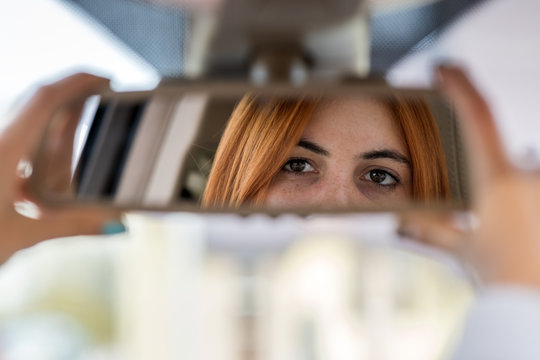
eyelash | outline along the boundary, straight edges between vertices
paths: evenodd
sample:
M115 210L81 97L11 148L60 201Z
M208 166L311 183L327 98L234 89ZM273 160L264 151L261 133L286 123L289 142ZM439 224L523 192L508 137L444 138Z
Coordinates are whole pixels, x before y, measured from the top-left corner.
M281 170L286 172L290 174L298 176L302 176L311 173L316 172L316 170L313 171L299 172L294 171L284 168L294 162L302 162L310 166L314 169L316 168L311 164L312 163L308 160L303 158L291 158L287 160L287 162L282 166Z
M379 187L390 190L396 189L395 188L402 183L399 177L386 170L378 168L374 168L369 170L363 174L360 178L362 180L372 172L374 171L378 171L383 173L390 177L394 180L394 184L381 184L374 181L368 181Z
M359 177L361 181L372 172L377 171L381 172L389 176L394 180L394 184L381 184L374 181L369 181L374 185L387 190L392 190L396 188L396 187L402 183L399 177L388 171L380 168L374 168L369 170ZM315 171L298 172L286 169L285 167L290 164L294 162L302 162L310 166L314 169L315 168L310 161L304 158L291 158L282 166L282 170L290 174L297 176L303 176L314 172Z

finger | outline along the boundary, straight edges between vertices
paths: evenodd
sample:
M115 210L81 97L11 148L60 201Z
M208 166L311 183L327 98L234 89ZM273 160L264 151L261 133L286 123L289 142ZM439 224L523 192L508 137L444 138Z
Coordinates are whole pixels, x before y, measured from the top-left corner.
M109 84L109 80L105 78L86 73L77 73L50 84L40 87L32 97L25 109L33 109L37 110L38 114L44 110L49 111L58 109L62 105L68 104L76 100L84 100L85 97L98 91L106 89ZM25 121L29 121L35 125L35 119L30 117ZM24 124L24 120L16 122L16 124ZM21 126L26 128L29 124ZM36 112L32 112L34 115Z
M406 237L428 245L437 247L455 254L461 254L466 242L466 233L451 214L438 214L416 213L410 214L402 215L397 233L401 236Z
M47 128L46 141L41 145L40 150L39 159L33 165L33 170L38 176L45 189L54 193L65 194L71 193L72 189L71 176L73 152L75 143L75 136L82 110L82 106L73 106L72 109L63 109Z
M2 219L2 241L0 244L0 264L7 260L9 257L19 250L27 248L45 240L63 237L81 235L92 235L118 233L125 231L125 227L121 224L121 212L103 208L93 207L82 209L66 209L48 212L44 214L38 219L34 219L23 216L13 211L9 214L4 213Z
M107 232L107 227L111 224L116 224L121 229L121 224L122 213L118 210L110 209L94 206L85 208L57 209L53 210L49 209L43 211L39 219L32 219L20 215L17 221L19 225L15 226L23 231L27 246L31 246L43 240L69 236L86 235L99 235Z
M473 178L473 186L480 186L508 172L511 166L507 158L491 112L484 98L480 95L466 75L462 70L456 67L442 66L437 69L441 88L454 104L466 139L471 161L471 170Z
M108 86L108 80L104 78L99 77L89 74L81 73L70 76L55 83L41 87L21 110L13 122L6 127L0 136L0 155L3 170L10 169L14 169L21 158L27 156L42 134L46 126L51 119L55 111L63 105L67 105L71 103L84 101L86 97L103 89Z
M211 12L219 10L225 0L150 0L150 1L158 4L163 5L174 7L178 7L190 10L191 11L211 11Z
M108 80L103 78L83 73L70 76L53 84L41 87L21 110L12 123L8 125L0 135L0 202L9 203L13 200L17 178L17 166L22 159L30 157L30 153L34 150L48 123L51 119L55 111L63 105L82 101L88 96L108 86Z

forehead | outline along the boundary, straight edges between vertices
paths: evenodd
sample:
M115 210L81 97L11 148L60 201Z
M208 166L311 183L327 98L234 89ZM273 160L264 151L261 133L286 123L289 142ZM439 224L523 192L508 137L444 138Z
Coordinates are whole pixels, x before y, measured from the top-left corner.
M388 107L382 101L375 98L355 96L343 98L329 98L321 100L314 112L304 131L303 136L323 144L349 146L357 149L361 147L380 148L393 148L407 153L401 129Z

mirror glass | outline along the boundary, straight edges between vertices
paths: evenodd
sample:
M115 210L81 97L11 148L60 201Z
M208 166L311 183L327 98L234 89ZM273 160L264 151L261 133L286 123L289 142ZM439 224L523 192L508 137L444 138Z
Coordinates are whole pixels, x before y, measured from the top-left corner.
M286 86L279 89L238 87L161 87L151 92L121 93L87 99L83 108L73 105L59 109L51 123L33 162L33 190L47 201L105 202L128 208L184 208L217 211L245 209L270 212L295 211L387 210L413 205L461 206L467 202L466 160L453 109L434 91L336 85L299 88Z

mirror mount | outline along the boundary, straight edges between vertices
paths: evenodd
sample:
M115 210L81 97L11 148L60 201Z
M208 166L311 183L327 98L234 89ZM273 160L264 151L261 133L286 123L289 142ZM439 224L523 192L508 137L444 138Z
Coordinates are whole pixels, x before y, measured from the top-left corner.
M315 78L333 79L349 73L361 76L368 74L369 64L369 39L367 2L363 0L301 0L285 2L280 0L228 0L223 2L219 13L207 22L207 26L192 26L193 42L204 43L204 50L194 55L188 54L189 63L197 62L201 63L198 74L191 73L190 76L214 79L235 78L249 80L257 84L263 84L270 81L285 80L292 84L300 84Z
M271 82L280 82L291 83L296 85L300 85L304 84L308 81L310 69L310 63L308 58L304 55L299 47L293 46L276 46L278 47L270 46L263 48L255 54L254 60L251 65L249 73L249 80L256 85L264 85Z

